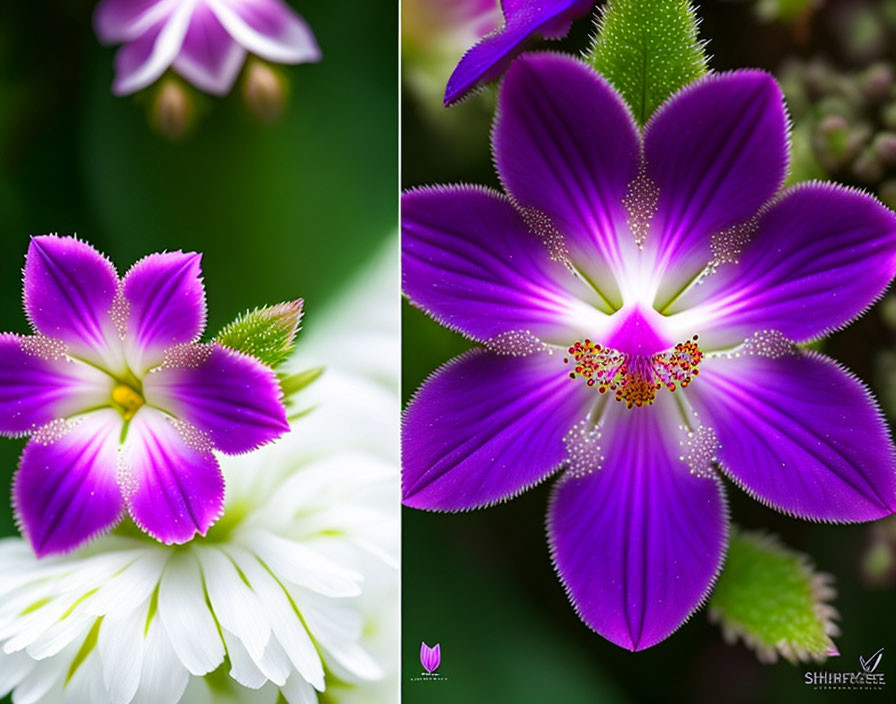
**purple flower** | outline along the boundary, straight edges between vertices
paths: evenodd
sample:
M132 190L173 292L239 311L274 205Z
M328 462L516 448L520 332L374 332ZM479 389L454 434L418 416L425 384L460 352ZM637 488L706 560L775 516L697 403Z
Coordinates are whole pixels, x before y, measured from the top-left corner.
M524 48L528 40L538 36L548 39L560 39L568 33L574 20L588 13L594 5L594 0L500 0L504 18L504 25L481 40L467 51L448 80L443 102L447 106L465 97L480 85L498 78L508 67L512 61Z
M430 648L425 642L421 642L420 655L420 660L421 664L427 673L431 673L438 669L441 660L440 651L440 643Z
M108 44L124 44L116 56L116 75L112 91L120 96L136 92L153 83L170 67L198 88L211 94L224 95L229 92L244 62L247 52L276 63L293 64L318 61L322 55L309 27L284 0L101 0L96 9L94 19L95 30L101 41Z
M121 280L110 262L88 244L72 237L42 236L31 239L24 272L25 310L35 335L0 334L0 433L10 436L31 435L14 479L13 500L17 521L38 555L69 551L120 522L125 507L139 528L166 544L187 542L197 533L204 534L223 511L224 483L212 448L227 453L248 452L288 431L279 385L272 370L251 357L218 345L197 343L205 324L206 308L198 254L177 252L154 253L137 262Z
M798 517L826 521L866 521L889 515L896 507L895 450L879 409L863 384L828 357L796 347L846 325L878 299L896 272L896 217L865 192L814 182L780 190L788 167L788 124L779 87L769 75L752 69L707 76L670 97L640 133L627 106L603 78L581 61L556 54L529 54L515 61L503 83L493 135L494 157L506 194L471 186L434 187L407 192L403 200L403 273L405 294L435 320L485 345L448 362L421 387L406 413L403 431L403 494L408 506L441 511L468 510L506 500L565 468L554 488L548 515L549 543L556 568L581 619L607 639L634 651L649 647L670 635L704 600L723 561L728 523L723 487L712 467L713 461L736 484L770 507Z

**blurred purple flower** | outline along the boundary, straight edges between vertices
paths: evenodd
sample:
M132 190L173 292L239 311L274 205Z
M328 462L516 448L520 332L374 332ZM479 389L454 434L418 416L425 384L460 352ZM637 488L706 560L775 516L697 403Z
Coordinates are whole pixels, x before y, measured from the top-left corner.
M429 510L465 511L507 500L564 468L550 501L548 529L552 558L579 616L597 632L623 647L640 651L666 638L704 601L721 565L727 542L727 509L714 461L732 481L772 508L810 520L846 522L879 519L896 509L894 447L877 405L863 384L828 357L796 346L840 329L865 311L884 291L896 272L896 217L866 193L831 184L809 183L781 190L788 162L788 123L779 87L769 75L751 69L707 76L670 97L640 133L625 102L604 78L578 59L555 54L529 54L515 61L503 83L493 135L494 157L506 194L471 185L414 189L403 197L403 280L410 300L442 324L486 345L450 361L424 383L407 410L403 428L403 494L406 505Z
M153 83L170 67L199 89L215 95L226 95L230 90L249 52L274 63L294 64L319 61L321 54L313 34L305 21L283 0L100 0L94 15L95 29L101 41L108 44L124 44L115 57L116 75L112 89L115 94L124 95L138 91Z
M502 27L485 37L466 52L450 77L445 90L444 103L447 106L463 98L480 85L498 78L524 48L527 41L538 36L548 39L559 39L567 34L574 20L588 13L594 5L594 0L500 0L505 22Z
M437 644L431 648L424 643L426 642L421 642L420 655L420 662L426 672L431 673L438 669L441 660L440 651L440 644Z
M24 271L24 304L35 335L0 334L0 435L30 435L14 479L13 500L17 521L38 555L70 551L119 522L125 506L138 527L165 544L188 542L197 532L203 535L223 511L224 483L212 448L230 454L248 452L288 431L279 384L272 370L251 357L215 344L197 343L205 323L206 307L198 254L177 252L154 253L137 262L122 280L108 260L88 244L72 237L44 236L32 238Z

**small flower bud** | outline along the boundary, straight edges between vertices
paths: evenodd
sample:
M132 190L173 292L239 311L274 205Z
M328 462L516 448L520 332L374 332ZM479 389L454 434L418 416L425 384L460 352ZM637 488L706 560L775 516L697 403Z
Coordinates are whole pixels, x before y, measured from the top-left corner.
M187 88L175 78L165 78L160 83L151 104L150 120L153 127L163 136L173 141L183 139L189 132L195 121L195 107L193 99Z
M257 59L253 59L248 64L243 85L243 96L246 105L255 118L264 123L269 124L276 122L282 115L285 109L288 86L286 78L272 66Z
M891 165L896 164L896 135L892 132L880 132L875 137L873 143L873 149L879 160L886 165Z
M875 63L867 69L861 76L860 83L863 92L866 98L871 102L876 104L885 101L890 95L894 80L893 67L886 63Z
M879 180L883 175L883 165L873 149L866 149L857 157L852 166L852 172L856 179L865 183L873 183Z
M881 121L885 128L896 131L896 102L891 102L881 108Z

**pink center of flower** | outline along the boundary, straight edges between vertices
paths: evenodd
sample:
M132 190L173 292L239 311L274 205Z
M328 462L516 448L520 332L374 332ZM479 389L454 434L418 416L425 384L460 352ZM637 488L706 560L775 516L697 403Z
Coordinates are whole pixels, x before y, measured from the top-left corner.
M582 378L589 387L596 387L600 393L615 392L616 401L625 403L628 408L650 405L655 399L657 391L665 388L672 392L679 387L685 388L699 373L699 364L703 357L695 335L692 339L675 345L672 349L648 355L624 353L616 349L600 345L587 338L576 342L568 350L569 356L564 358L564 363L574 365L568 376L572 379Z

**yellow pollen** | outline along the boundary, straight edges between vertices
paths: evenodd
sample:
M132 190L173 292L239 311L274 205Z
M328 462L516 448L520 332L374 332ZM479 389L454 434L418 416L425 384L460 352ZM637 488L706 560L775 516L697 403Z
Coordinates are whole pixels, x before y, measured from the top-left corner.
M564 363L573 365L569 375L571 379L583 378L588 387L596 387L600 393L614 392L617 401L624 402L628 409L652 404L656 397L656 393L664 387L671 392L679 386L686 388L699 373L698 367L703 357L695 335L692 339L676 345L669 350L651 355L631 355L595 343L589 339L575 342L568 350L569 356L564 358Z
M125 420L130 420L145 402L141 394L129 386L124 384L118 384L114 389L112 393L112 400L120 408L122 415Z

